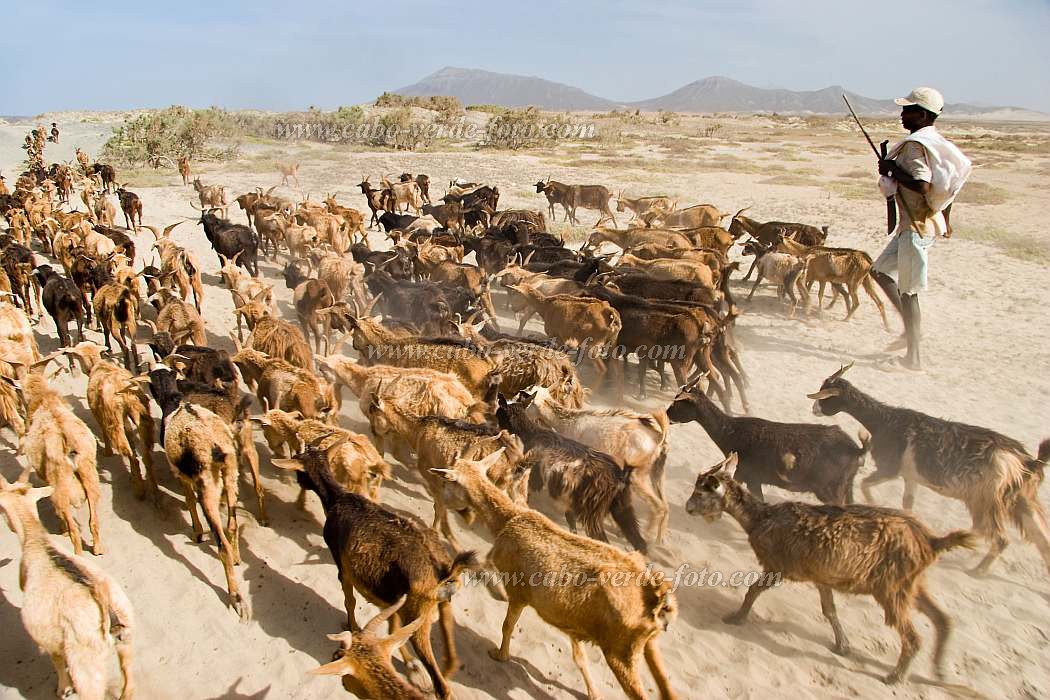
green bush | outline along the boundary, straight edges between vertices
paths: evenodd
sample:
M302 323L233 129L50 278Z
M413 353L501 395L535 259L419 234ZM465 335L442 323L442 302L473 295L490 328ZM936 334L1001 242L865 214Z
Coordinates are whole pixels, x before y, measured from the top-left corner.
M508 108L500 105L490 104L472 104L465 107L466 111L471 111L495 114L499 114L505 112Z
M114 129L112 135L101 150L101 159L133 167L149 166L155 168L165 165L172 168L180 156L186 156L193 160L227 160L237 156L237 145L218 146L213 143L216 139L236 137L241 131L228 113L216 108L193 110L180 106L173 106L164 110L141 115Z
M422 96L406 96L394 93L384 92L375 102L376 107L417 107L440 112L459 113L463 111L462 105L457 97L444 95Z

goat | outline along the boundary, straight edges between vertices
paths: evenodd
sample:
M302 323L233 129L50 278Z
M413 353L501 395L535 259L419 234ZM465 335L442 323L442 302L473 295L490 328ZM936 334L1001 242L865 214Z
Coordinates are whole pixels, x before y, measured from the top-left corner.
M600 185L562 185L569 188L567 202L562 202L566 209L568 220L572 223L579 223L575 213L578 208L599 210L600 214L599 219L596 225L600 225L607 218L612 220L614 228L617 224L615 217L610 208L609 201L612 196L608 188ZM548 188L555 183L549 181L541 188L537 182L537 191L546 193ZM551 215L553 219L553 203L551 203Z
M180 221L165 227L162 233L152 226L145 226L153 235L155 239L153 247L159 252L161 260L161 278L168 278L180 290L179 298L185 300L192 291L194 302L194 307L200 314L203 297L203 286L200 266L195 255L177 244L170 237L172 230L182 222Z
M139 299L136 291L129 286L118 282L110 282L101 287L94 296L92 303L96 317L103 331L105 348L110 349L110 336L119 346L124 357L125 365L129 370L137 371L139 360L138 350L135 340L137 329L138 309Z
M488 652L497 661L509 661L511 637L523 609L533 607L544 621L570 635L573 662L578 666L591 699L600 697L590 675L584 643L598 645L626 696L632 700L647 699L638 671L639 657L643 655L654 677L662 700L676 700L656 640L676 616L677 607L670 583L647 574L643 558L638 553L626 554L607 544L566 532L540 513L515 502L486 478L487 469L500 457L499 451L478 462L460 460L449 470L437 470L446 478L446 498L453 506L474 508L495 540L486 558L489 566L501 575L528 584L506 586L508 605L499 648ZM561 578L549 576L549 572L567 572L575 585L564 585ZM609 583L612 572L619 574L616 578L620 586Z
M763 485L769 484L794 492L813 492L822 503L845 504L853 503L853 481L870 448L871 437L866 431L859 434L860 448L840 427L799 423L781 423L748 416L739 417L726 415L701 391L697 389L695 381L681 390L667 410L667 415L672 423L698 422L724 455L735 451L739 456L740 464L736 474L757 498L763 499Z
M537 388L531 405L542 423L563 435L610 456L623 469L631 468L631 487L649 504L651 512L648 529L657 543L662 542L666 533L669 517L669 509L664 493L664 471L666 460L669 421L665 411L658 411L647 414L622 409L568 408L556 403L547 389Z
M137 232L138 228L141 224L142 210L142 202L138 195L126 189L126 184L116 189L122 212L125 216L126 228Z
M61 346L68 347L72 344L70 340L68 326L70 320L76 321L78 342L83 341L84 309L81 292L74 283L57 272L47 265L42 265L35 269L35 276L42 290L42 305L54 321Z
M223 219L227 219L228 208L227 199L224 186L215 185L204 186L199 177L193 180L193 186L198 195L200 205L202 209L212 209L220 211Z
M657 225L671 229L688 229L711 226L718 226L722 220L730 214L722 212L715 206L710 204L699 204L682 209L666 212L660 212L649 220L649 225Z
M88 405L100 429L105 456L112 456L114 447L131 471L133 489L137 498L143 498L146 490L138 458L132 446L131 430L137 430L141 443L137 448L144 466L150 492L156 500L158 493L152 456L155 432L155 425L149 409L149 400L129 371L101 358L103 347L89 341L80 343L64 351L78 359L84 372L89 375L87 390Z
M331 307L335 303L336 299L326 281L315 279L308 279L295 287L293 295L293 304L305 339L308 345L312 333L314 342L315 352L320 353L322 336L320 329L321 321L318 311ZM329 341L325 336L325 348L327 353Z
M301 163L287 163L277 162L277 168L281 175L282 179L280 184L285 187L288 183L288 177L294 179L297 188L301 190L301 186L297 174Z
M193 306L181 300L169 289L162 289L150 299L159 307L156 322L144 321L155 332L165 332L169 334L175 344L189 343L199 346L204 346L208 344L205 324L200 315Z
M527 415L526 411L532 400L529 394L519 394L514 402L507 402L500 396L496 415L499 427L510 431L521 439L525 452L520 467L530 469L529 490L534 492L546 487L548 495L562 508L571 531L575 532L578 517L587 536L604 542L608 541L602 522L610 514L631 546L644 554L648 547L639 529L631 498L632 467L621 468L610 456L547 428Z
M369 182L369 177L365 176L359 184L362 193L366 198L369 207L371 212L371 219L368 226L380 226L379 222L378 211L385 211L382 194L382 190L375 189Z
M37 515L37 501L54 494L54 487L32 488L25 481L11 484L0 475L0 506L11 529L19 539L22 551L19 580L23 593L22 620L28 634L52 660L58 677L58 696L68 697L75 693L82 700L102 700L106 697L110 647L117 652L122 679L121 700L130 700L134 692L134 678L132 674L134 615L130 601L115 579L81 556L67 554L55 546Z
M797 257L786 253L773 252L773 246L765 247L759 241L750 241L745 244L744 252L756 255L756 267L759 273L746 299L750 301L761 282L765 280L777 285L777 293L778 299L782 304L786 294L792 307L791 315L793 316L798 302L794 294L793 289L798 278L805 273L806 263Z
M325 451L309 447L289 460L272 460L276 467L295 470L299 485L318 494L325 512L324 538L335 562L343 589L348 623L351 631L359 629L355 617L355 588L370 604L385 607L407 595L394 627L421 618L425 620L412 636L412 646L430 677L439 698L450 698L451 690L447 678L459 667L453 637L454 623L450 601L462 573L475 567L475 554L468 551L450 555L435 533L415 521L402 517L363 497L345 490L332 476ZM447 652L444 667L438 668L430 642L430 631L436 606Z
M834 652L845 657L851 650L838 618L833 591L870 595L884 608L886 624L895 628L901 639L901 652L894 670L883 679L886 684L895 684L904 678L921 641L909 617L915 603L938 630L933 665L937 677L943 680L943 660L950 629L950 618L935 604L926 587L925 571L943 553L957 547L973 548L975 537L967 531L953 531L939 538L915 517L897 510L858 505L816 506L798 502L767 504L748 493L739 482L725 472L737 463L734 452L727 459L697 477L694 491L686 505L687 512L713 522L725 511L742 526L765 574L749 587L739 611L725 618L726 623L743 624L758 596L779 578L814 583L820 594L822 612L831 626L835 639Z
M173 473L183 489L197 542L203 542L204 531L197 512L198 500L203 511L224 568L230 605L244 624L251 620L251 603L240 591L234 566L240 563L237 517L238 477L238 452L234 431L223 419L203 406L185 402L176 384L174 373L166 368L153 369L144 380L162 410L164 448ZM224 531L221 522L220 499L224 499L227 507L227 526Z
M325 451L333 476L346 490L379 502L380 490L383 480L391 477L390 468L367 437L317 420L304 418L300 412L288 412L273 408L260 416L252 416L251 422L259 425L273 455L290 457L309 446ZM305 506L305 490L300 493L299 506Z
M177 167L179 173L182 179L183 186L189 185L189 177L191 173L190 166L190 160L187 155L183 155L178 158Z
M384 191L388 192L389 204L385 207L388 212L401 212L403 207L413 209L417 215L421 215L424 202L419 185L415 181L401 182L390 182L385 176L381 179Z
M300 328L271 314L270 305L265 302L262 292L246 302L237 295L233 298L241 302L235 307L235 311L243 315L251 332L245 342L245 347L260 351L272 357L284 360L295 366L310 372L314 372L314 364L309 345Z
M636 220L648 221L655 217L658 213L674 211L677 207L677 201L667 196L650 196L633 199L624 196L622 189L616 196L617 204L617 212L622 213L630 209Z
M31 470L35 470L39 477L55 489L51 499L57 515L64 523L76 554L82 554L83 548L75 512L86 501L89 513L89 526L92 537L92 553L97 556L102 555L104 550L100 533L99 503L100 493L95 437L86 424L75 415L60 393L49 387L44 374L31 373L22 383L22 394L25 401L27 428L22 444L22 451L28 461L22 477L27 478ZM37 364L44 364L55 356L51 355Z
M407 595L394 604L382 610L357 633L347 631L328 635L328 640L340 642L340 648L334 655L335 660L311 671L315 675L342 675L344 689L363 698L398 698L402 700L427 700L418 688L403 680L395 671L390 660L392 653L406 643L426 621L422 616L390 633L387 637L379 637L379 626L388 620L404 605Z
M846 411L870 431L876 471L864 479L860 486L867 502L872 503L871 487L898 477L904 478L903 508L909 511L914 504L916 487L922 485L944 496L962 502L970 513L974 531L991 542L988 553L971 573L985 574L1009 543L1004 531L1011 520L1023 536L1035 545L1050 571L1050 540L1044 507L1037 497L1050 451L1050 440L1042 441L1036 459L1017 441L989 429L937 418L912 410L886 405L867 395L842 378L852 362L825 379L818 391L807 396L814 400L814 414L831 416Z
M201 216L198 223L203 226L206 236L216 253L232 260L239 256L238 264L243 267L254 277L258 277L258 250L259 242L257 234L248 227L240 224L234 224L225 219L221 219L209 211L201 210Z
M327 419L335 410L335 400L332 387L313 373L253 349L242 349L231 358L247 382L256 383L256 394L260 402L286 411L298 411L307 418Z
M735 214L730 222L729 233L736 239L748 234L765 245L776 245L785 238L791 238L801 244L808 246L821 246L825 243L829 230L827 226L819 227L798 223L774 222L762 223L742 215L746 208ZM751 277L749 272L744 279Z
M597 371L595 385L599 385L607 373L606 355L615 345L622 326L620 314L606 302L601 300L580 298L564 295L545 297L527 283L518 286L504 285L521 294L543 319L545 334L556 338L567 346L577 348L582 352L588 351Z
M849 321L859 306L858 288L861 284L878 309L885 329L889 330L884 305L878 295L872 275L872 259L866 252L851 249L813 247L809 248L796 244L788 239L783 242L788 246L788 252L806 260L805 275L798 281L801 287L808 289L814 281L819 282L818 299L818 311L821 307L825 284L842 285L847 291L846 299L847 313L844 319Z

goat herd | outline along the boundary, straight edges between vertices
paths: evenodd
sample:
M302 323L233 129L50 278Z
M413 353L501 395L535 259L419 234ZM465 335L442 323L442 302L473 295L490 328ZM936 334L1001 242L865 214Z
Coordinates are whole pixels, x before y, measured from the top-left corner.
M348 631L331 637L339 651L317 673L340 675L346 688L364 698L423 698L425 691L398 674L390 655L409 640L438 697L452 697L449 679L457 668L452 599L462 576L487 574L491 593L509 605L493 660L507 661L516 621L526 606L567 635L589 697L597 697L583 644L597 645L628 698L647 697L638 669L644 657L662 698L677 698L656 641L676 616L672 584L645 565L650 544L666 534L670 507L663 490L669 423L698 423L727 458L699 474L685 510L711 521L728 512L743 527L764 571L815 584L839 654L850 651L832 591L872 595L901 639L900 656L886 682L903 680L920 642L910 617L915 606L936 625L935 670L940 673L951 622L926 589L924 573L942 552L986 538L992 545L976 571L985 572L1007 545L1006 528L1012 522L1050 564L1050 538L1038 495L1050 441L1034 457L1019 443L999 433L880 403L835 372L811 395L817 415L851 414L863 427L857 443L836 425L781 423L727 413L736 392L746 413L745 374L735 345L730 250L736 242L757 259L753 267L795 305L814 283L828 284L854 314L861 285L882 310L865 252L824 246L827 229L731 216L708 204L681 209L666 197L626 198L601 187L537 181L548 211L499 210L497 187L453 180L442 204L431 205L426 175L360 183L372 219L334 199L296 201L259 188L235 198L249 225L229 221L225 188L194 181L203 232L216 254L238 318L234 353L210 347L202 306L202 262L172 237L177 225L149 226L152 254L135 253L144 204L105 164L93 163L78 149L79 164L29 170L0 199L4 219L0 316L0 425L14 432L25 469L15 483L0 477L0 505L21 543L24 626L55 664L60 694L76 691L83 700L104 697L110 648L119 654L124 698L132 697L133 613L126 593L83 551L77 513L86 502L93 555L105 551L95 437L128 466L136 497L158 499L153 446L159 442L185 497L197 542L209 531L223 565L231 606L245 623L252 618L250 598L239 582L238 483L242 469L252 472L259 523L268 524L254 431L262 433L274 468L291 471L303 491L318 494L325 513L323 532L344 589ZM648 370L671 368L680 391L667 409L648 413L586 406L588 390L621 399L629 356L638 358L638 395L645 396ZM434 501L432 528L380 505L383 480L392 476L387 453L414 472ZM918 484L966 504L974 529L936 536L909 511ZM629 229L597 227L579 251L546 231L557 204L573 222L578 208L596 209L616 226L610 202L636 215ZM870 451L877 469L860 484L869 504L873 484L904 479L904 510L853 504L853 480ZM292 291L298 325L279 317L270 284L259 277L259 259L288 254L283 280ZM67 397L48 383L55 373L78 367L88 376L86 398L96 429L77 418ZM482 559L460 548L448 511L485 524L493 546ZM58 549L37 516L36 501L49 496L76 554ZM371 437L338 426L343 389L356 396ZM493 297L497 284L520 321L516 335L500 332ZM532 493L545 492L564 513L568 530L528 506ZM825 505L763 501L764 485L813 495ZM45 309L57 328L57 350L41 357L36 340ZM726 622L742 623L770 580L762 578ZM362 628L354 618L357 593L382 611ZM608 515L635 553L607 543ZM438 664L429 637L439 619L445 660ZM371 249L367 232L380 225L393 245ZM545 573L566 571L581 585L551 585ZM649 506L644 534L634 511L635 494ZM524 334L533 314L542 318L546 336ZM125 230L114 227L113 190L125 217ZM80 185L84 211L71 206L74 180ZM191 165L184 159L178 168L188 186ZM296 163L280 169L298 183ZM140 334L154 359L143 363ZM30 486L32 471L46 487Z

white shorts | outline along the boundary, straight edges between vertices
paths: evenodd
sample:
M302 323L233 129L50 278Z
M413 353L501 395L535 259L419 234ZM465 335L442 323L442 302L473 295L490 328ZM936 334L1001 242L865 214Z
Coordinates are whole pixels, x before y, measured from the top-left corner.
M928 249L932 246L936 236L930 235L924 238L912 229L896 234L872 265L874 270L896 278L900 294L916 294L927 289Z

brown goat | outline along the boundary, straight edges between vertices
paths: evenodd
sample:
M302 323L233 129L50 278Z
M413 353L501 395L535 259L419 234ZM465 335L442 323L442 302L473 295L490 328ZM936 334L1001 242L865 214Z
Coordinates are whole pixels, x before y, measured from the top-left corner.
M395 671L390 660L392 653L408 641L426 620L421 616L410 623L393 631L386 637L379 637L379 626L390 619L403 605L407 595L393 605L382 610L358 632L345 632L327 635L329 640L340 642L340 648L335 654L335 660L309 672L315 675L342 675L344 689L362 698L396 698L400 700L425 700L426 696L417 688L403 680Z
M725 472L736 465L736 454L731 452L727 459L697 477L694 491L686 505L686 511L712 522L726 512L740 523L765 574L749 587L739 611L724 619L731 624L743 623L758 596L781 578L814 583L820 593L822 611L831 626L835 638L834 653L845 656L851 651L838 617L832 591L871 595L884 610L886 623L898 632L903 646L896 666L883 680L890 685L903 679L921 643L909 616L914 605L931 620L938 632L933 665L937 678L943 678L943 658L950 630L950 618L936 605L926 588L925 571L944 552L957 547L973 548L976 537L967 531L954 531L936 538L924 524L909 514L897 510L858 505L818 506L797 502L763 503Z
M487 556L488 566L517 583L505 587L508 604L500 647L488 652L497 661L509 661L511 636L525 607L533 607L543 620L568 634L571 641L572 657L580 671L590 698L600 697L590 675L584 643L598 645L626 696L632 700L646 700L638 668L642 655L654 677L662 700L674 700L677 696L670 683L656 639L676 616L676 603L669 581L658 581L646 571L644 559L637 553L627 554L610 545L566 532L540 513L515 503L486 477L487 469L502 456L497 452L478 462L459 460L450 470L439 470L446 479L446 500L454 507L469 507L476 510L495 540ZM573 577L574 585L563 585L548 573L564 572ZM612 585L612 577L626 585Z

